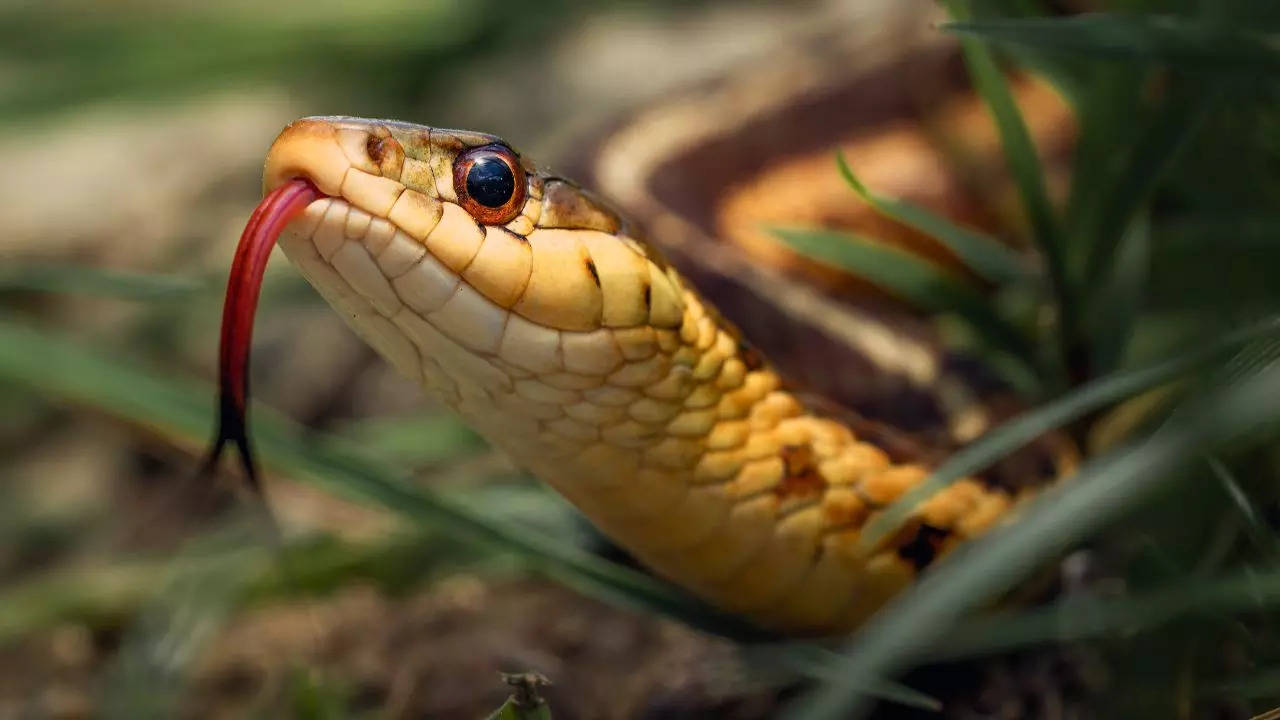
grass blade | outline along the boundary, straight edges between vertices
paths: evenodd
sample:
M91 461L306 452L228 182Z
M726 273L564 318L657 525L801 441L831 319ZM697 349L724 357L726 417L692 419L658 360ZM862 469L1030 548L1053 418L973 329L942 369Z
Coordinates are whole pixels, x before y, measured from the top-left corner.
M1261 337L1276 334L1280 329L1280 318L1271 318L1225 336L1215 342L1183 355L1140 369L1123 372L1095 380L1056 400L1016 417L994 429L975 442L955 454L939 467L922 483L905 494L869 523L863 534L864 547L874 547L905 520L919 504L951 483L990 465L1043 434L1112 403L1169 381L1227 354Z
M1002 284L1027 278L1031 271L1026 259L994 238L954 224L948 220L914 204L878 195L869 191L853 172L842 152L837 152L836 159L839 170L846 181L859 196L880 214L921 231L945 245L975 274L994 284Z
M1246 492L1242 488L1235 476L1223 461L1215 456L1209 456L1206 461L1211 471L1222 486L1224 492L1230 499L1244 521L1246 530L1257 549L1270 559L1280 558L1280 539L1266 523Z
M950 631L940 647L929 653L929 659L946 660L998 653L1035 644L1069 642L1115 633L1131 634L1151 630L1188 614L1203 616L1228 615L1272 608L1280 605L1280 572L1243 570L1230 575L1192 583L1179 583L1168 588L1123 598L1067 599L1050 606L1016 613L1000 613L970 621Z
M9 266L0 271L0 291L30 291L81 294L144 301L168 300L186 297L211 290L215 286L206 280L175 276L122 272L84 266L64 265Z
M1040 563L1062 552L1075 542L1125 514L1181 473L1192 459L1210 449L1243 436L1260 425L1280 417L1280 368L1273 368L1205 398L1194 411L1181 414L1142 443L1096 458L1083 467L1073 482L1055 488L1034 501L1019 522L999 528L960 551L925 576L883 612L873 617L853 639L835 670L837 679L803 696L791 709L789 717L816 720L862 716L868 702L854 686L857 678L889 676L909 665L953 628L959 618L979 604L1008 589Z
M1274 77L1280 70L1280 36L1168 16L1152 15L1125 16L1110 14L1090 14L1060 18L996 19L970 22L963 19L943 26L946 30L964 36L1033 47L1039 50L1079 54L1091 57L1164 63L1191 71L1230 74L1247 73Z
M1150 220L1147 213L1140 213L1119 240L1116 259L1099 283L1100 288L1089 300L1089 335L1092 339L1091 375L1113 371L1119 364L1128 344L1142 306L1151 264L1151 235Z
M958 276L922 258L886 245L851 234L830 231L771 228L773 233L794 249L816 260L844 269L885 289L923 310L934 313L953 313L963 318L990 347L1007 354L1030 366L1033 351L1022 332L998 316L983 296Z
M109 565L83 564L55 568L0 590L0 607L7 609L0 617L0 646L63 623L82 623L94 629L118 626L156 595L177 572L189 572L206 563L225 563L224 555L235 554L236 562L254 571L238 603L257 602L272 598L330 594L343 583L357 580L394 591L459 566L473 568L484 563L486 570L503 568L504 556L485 553L431 530L396 532L374 542L351 543L326 535L291 538L274 553L256 537L214 552L190 553L174 557L143 557L113 562ZM186 544L191 547L212 546L211 538L203 536ZM530 520L528 512L520 514L521 520Z
M1184 88L1172 93L1149 127L1139 137L1115 182L1103 195L1096 217L1082 220L1080 242L1086 250L1087 263L1083 276L1085 287L1091 287L1102 280L1115 257L1124 232L1179 153L1196 133L1221 95L1215 92L1207 93L1197 88Z
M1063 234L1048 198L1044 180L1044 175L1036 149L1004 76L990 50L974 38L964 37L961 41L962 50L973 84L985 103L997 127L1007 164L1017 187L1038 248L1045 261L1054 292L1062 330L1064 353L1072 347L1076 333L1076 312L1073 289L1066 268ZM967 6L959 0L945 0L944 4L954 19L963 20L968 18Z

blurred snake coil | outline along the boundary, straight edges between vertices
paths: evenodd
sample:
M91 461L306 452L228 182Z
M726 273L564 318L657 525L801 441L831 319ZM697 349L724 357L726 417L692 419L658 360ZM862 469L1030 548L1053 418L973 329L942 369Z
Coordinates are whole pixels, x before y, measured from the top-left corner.
M949 549L991 528L1031 492L970 478L957 481L918 506L908 520L874 547L864 547L859 535L871 517L928 476L926 465L892 460L890 453L837 420L815 412L780 377L774 366L627 222L597 197L564 179L540 171L495 136L394 122L341 117L310 117L291 123L272 144L264 169L265 199L246 230L229 285L223 342L223 439L243 440L248 347L257 288L247 265L262 266L274 241L357 334L406 376L446 403L487 439L578 506L601 530L652 569L721 608L773 630L810 636L853 629Z

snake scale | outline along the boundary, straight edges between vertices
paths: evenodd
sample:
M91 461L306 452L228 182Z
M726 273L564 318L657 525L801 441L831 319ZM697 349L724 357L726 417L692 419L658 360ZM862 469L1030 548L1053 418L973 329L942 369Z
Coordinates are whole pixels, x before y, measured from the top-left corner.
M652 569L712 603L776 631L811 635L850 631L950 549L994 526L1027 494L972 478L960 480L918 506L909 520L875 547L864 547L859 535L872 516L928 476L925 465L893 461L885 450L842 423L809 409L766 359L628 222L588 190L539 170L497 137L389 121L313 116L291 123L272 144L264 166L265 199L245 233L274 238L297 268L357 333L405 376L419 382L497 447L573 502L604 532ZM224 383L238 384L248 356L227 359L227 341L248 343L245 310L229 307L224 335ZM244 395L232 393L230 414L243 418ZM237 293L235 268L227 299ZM246 318L252 324L253 287Z

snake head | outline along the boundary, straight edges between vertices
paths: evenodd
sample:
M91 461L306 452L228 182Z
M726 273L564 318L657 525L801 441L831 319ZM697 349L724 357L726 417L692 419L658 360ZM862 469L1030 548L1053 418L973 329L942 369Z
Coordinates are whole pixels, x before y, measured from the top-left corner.
M466 304L470 323L478 329L463 340L477 351L496 352L499 326L483 337L482 326L502 324L500 315L513 314L548 329L580 331L646 325L673 327L680 322L681 300L678 281L660 257L606 203L568 181L541 172L499 137L395 122L339 117L304 118L285 128L269 151L263 173L266 192L295 177L309 180L332 201L314 205L291 229L294 235L309 235L320 258L330 264L360 265L371 273L374 266L399 299L421 315L448 313L445 303ZM380 282L357 272L346 279L371 300L372 284L389 306L396 304Z
M672 338L684 323L686 296L679 276L606 203L567 180L544 173L497 136L388 121L340 117L310 117L289 124L268 151L263 174L264 200L242 239L241 254L261 259L233 266L224 319L223 421L218 443L233 440L246 450L244 423L252 315L266 253L275 242L357 333L407 377L420 381L483 430L497 418L504 420L491 434L507 433L513 414L496 410L497 400L516 398L521 387L530 402L546 402L565 386L584 387L623 367L629 357L656 351L658 332ZM551 411L525 408L517 416Z

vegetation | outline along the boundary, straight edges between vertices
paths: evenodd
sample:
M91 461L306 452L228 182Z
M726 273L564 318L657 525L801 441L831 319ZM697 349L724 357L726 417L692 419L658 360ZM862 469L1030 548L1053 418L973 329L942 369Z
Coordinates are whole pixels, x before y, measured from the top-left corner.
M948 2L954 21L942 29L960 37L971 77L997 124L1009 169L1020 191L1037 267L1028 272L1007 246L862 186L846 158L836 158L852 189L880 212L933 235L969 267L972 281L866 238L781 228L778 236L817 258L846 268L931 312L958 315L986 354L1010 358L1008 380L1040 405L959 452L881 519L885 529L929 492L986 465L1054 426L1068 429L1092 452L1072 481L1034 501L1017 524L1000 529L937 570L864 628L849 644L834 681L814 689L799 702L799 718L843 717L865 705L853 681L892 674L938 654L956 657L1091 637L1115 655L1113 667L1133 674L1116 681L1115 717L1191 717L1202 700L1235 699L1260 711L1280 698L1274 667L1276 640L1267 629L1276 609L1265 586L1275 579L1276 421L1280 416L1280 286L1246 266L1278 267L1280 164L1276 143L1278 12L1264 3L1116 3L1111 14L1045 18L1021 2ZM1068 98L1080 126L1069 200L1061 210L1049 203L1036 154L1000 69L999 58L1042 75ZM1122 599L1074 598L1027 611L977 612L985 604L1081 542L1116 554L1127 595ZM1250 655L1248 681L1214 672L1212 651L1229 637L1239 639ZM1006 307L1036 307L1035 312L1011 314Z
M559 499L504 469L484 465L484 445L448 415L400 416L313 428L257 405L254 441L269 471L396 518L394 533L371 541L312 534L273 542L243 518L208 520L178 553L154 551L65 563L48 572L29 571L45 557L92 540L96 520L84 514L41 514L1 485L0 646L69 623L125 628L101 701L109 713L123 717L170 712L179 705L185 678L218 627L238 611L284 598L317 597L358 581L397 593L461 567L490 576L541 574L598 599L670 618L738 643L746 663L773 682L805 682L787 716L812 719L856 716L881 702L928 711L939 702L898 679L914 668L1048 646L1086 644L1105 658L1113 674L1097 712L1116 717L1193 717L1208 708L1263 710L1280 703L1280 529L1280 6L1264 1L1114 0L1099 14L1064 17L1046 14L1035 0L948 0L954 21L941 29L960 38L971 77L995 119L1025 217L1025 238L991 238L866 187L857 178L858 157L837 158L851 197L946 244L970 271L963 276L864 238L810 229L778 228L779 237L823 261L843 266L936 315L1023 394L1032 408L953 457L869 531L883 532L925 493L984 466L1055 427L1071 433L1088 452L1077 476L1031 503L1018 519L946 561L841 647L771 639L639 570L607 558ZM29 80L0 89L0 119L15 126L57 121L85 102L171 100L252 82L314 88L316 105L336 100L390 116L413 110L442 80L428 68L464 68L493 47L547 35L584 5L555 1L532 13L488 3L434 3L418 15L383 0L361 18L316 11L303 22L258 4L215 16L193 8L143 16L80 17L31 5L0 11L0 56ZM129 274L64 261L14 264L0 272L0 439L13 453L68 417L67 406L127 423L146 437L195 451L211 435L214 412L207 359L220 284L195 263L173 256L170 274ZM1039 161L1004 79L1009 66L1042 75L1068 98L1080 126L1069 198L1061 208L1049 201ZM1035 605L995 602L1076 548L1096 553L1123 593L1083 592ZM286 709L301 717L338 717L354 712L351 689L303 669L291 680ZM96 334L45 305L68 293L78 312L99 302L128 305L121 329ZM289 274L269 275L263 314L315 306L316 300ZM510 703L494 717L541 716ZM431 472L432 483L415 481L405 466Z

